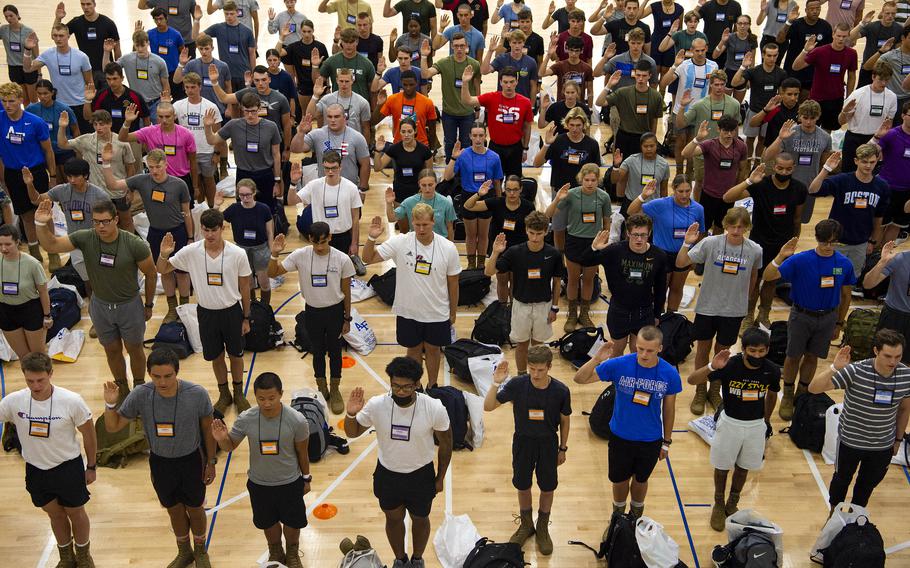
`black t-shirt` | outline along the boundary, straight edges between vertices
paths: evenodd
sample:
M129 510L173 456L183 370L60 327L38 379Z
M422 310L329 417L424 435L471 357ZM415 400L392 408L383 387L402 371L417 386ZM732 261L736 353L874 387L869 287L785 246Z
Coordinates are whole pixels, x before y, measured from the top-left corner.
M644 43L647 44L651 42L651 34L650 27L640 20L634 24L629 24L624 17L620 19L611 21L606 24L605 27L610 36L609 40L616 44L616 54L622 54L629 50L627 39L629 31L636 28L641 29L644 33ZM605 41L603 53L610 42Z
M554 11L551 15L551 19L557 23L558 29L558 33L562 33L569 30L569 21L568 12L565 7L561 7Z
M396 198L399 203L408 197L416 194L419 190L418 178L420 171L426 167L426 161L433 155L428 147L417 141L415 151L409 152L404 148L403 143L399 142L390 146L385 154L394 160L394 169L393 186Z
M555 247L545 244L541 250L536 252L530 251L526 242L509 248L497 258L496 269L500 272L512 272L512 289L514 298L521 302L526 304L552 301L552 278L564 275L564 268L562 256Z
M758 65L744 71L742 75L744 80L747 81L751 90L749 105L750 110L756 113L762 110L774 95L778 94L779 87L788 74L778 66L774 66L770 73L766 71L762 65Z
M454 0L448 1L444 0L443 4L443 8L452 12L452 20L458 23L457 14L457 7L463 4L468 4L473 9L473 15L471 21L471 25L478 30L483 32L485 24L490 19L489 11L486 0Z
M379 56L383 54L383 40L375 34L371 33L369 37L365 39L358 37L357 52L367 58L373 64L374 68L378 68L378 62Z
M791 109L781 104L778 109L768 122L765 138L765 146L768 147L778 138L780 130L786 121L791 120L798 122L798 104Z
M329 54L325 45L321 42L314 40L313 43L305 44L299 41L285 47L285 48L295 68L298 85L298 90L302 84L313 86L311 59L313 47L318 50L322 61L328 58Z
M567 132L562 123L564 119L571 109L566 104L564 100L560 100L550 104L545 114L545 121L556 124L556 132L558 136ZM585 101L577 101L576 106L584 111L590 123L592 112Z
M551 186L554 192L558 191L567 182L572 188L578 185L576 177L582 166L587 163L592 163L600 166L600 147L596 140L586 135L577 143L571 141L567 134L558 136L552 145L547 148L546 159L551 163Z
M102 71L103 43L105 39L111 39L119 41L120 37L116 24L111 19L104 15L100 15L94 22L89 22L84 15L72 19L66 24L69 29L70 33L74 35L79 49L88 56L93 68L96 72Z
M790 76L797 78L801 81L803 88L807 89L811 87L814 70L812 65L799 71L793 71L792 67L793 63L805 46L807 36L815 35L817 40L816 47L832 43L832 27L828 22L820 18L812 25L807 24L804 18L797 18L790 27L787 36L788 44L783 66Z
M895 21L890 27L884 27L881 21L874 21L864 26L861 30L861 37L865 37L866 39L862 60L868 60L878 51L887 40L891 38L895 39L895 46L899 47L900 38L903 27Z
M742 354L731 357L724 368L710 372L708 376L710 381L721 381L724 413L732 419L747 421L763 419L765 399L768 391L780 392L780 367L764 358L759 369L746 369Z
M715 0L709 0L698 10L704 25L704 33L708 39L707 44L711 50L720 43L724 29L732 29L737 19L742 13L742 6L735 0L729 0L726 4L721 5Z
M766 176L763 180L749 187L749 193L753 200L752 228L750 238L765 244L772 243L783 243L794 236L794 229L795 211L798 206L804 204L808 193L805 185L792 177L786 189L780 189L775 186L771 176Z
M545 52L543 39L540 35L532 31L530 35L526 38L524 50L525 54L538 62ZM509 53L511 48L507 39L504 43L504 48L506 53Z
M138 109L138 117L141 119L149 116L149 111L146 103L143 97L138 93L125 86L122 96L117 97L110 88L101 89L93 100L92 105L92 110L106 110L112 115L112 132L117 133L121 129L124 122L125 113L126 109L131 103L136 105ZM134 132L143 126L143 120L136 120L131 123L130 131Z
M534 204L524 199L521 200L517 209L513 211L508 208L505 197L494 197L487 198L484 202L488 210L492 212L492 234L497 235L501 232L505 234L508 247L527 242L524 219L535 210Z
M611 306L616 305L628 309L639 309L653 305L655 317L663 312L666 294L666 277L670 262L665 252L652 245L643 255L632 251L627 240L610 245L601 251L595 251L587 247L581 257L582 263L589 266L599 264L603 266L611 296Z
M546 389L539 389L533 385L529 375L523 374L512 378L499 387L496 395L497 401L501 403L512 402L516 435L531 437L550 437L557 435L561 417L572 415L570 389L563 383L551 377Z

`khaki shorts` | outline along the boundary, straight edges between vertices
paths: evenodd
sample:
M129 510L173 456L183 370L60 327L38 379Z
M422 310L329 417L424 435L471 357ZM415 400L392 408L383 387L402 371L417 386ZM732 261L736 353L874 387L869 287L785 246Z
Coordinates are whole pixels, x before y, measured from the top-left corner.
M510 339L514 342L519 343L531 340L542 343L549 340L552 335L552 325L547 321L550 311L551 301L528 304L523 303L517 300L513 300L512 305Z
M742 469L753 471L762 469L765 447L766 425L762 419L746 421L730 418L723 411L718 419L715 435L712 441L710 455L710 462L717 469L727 471L731 470L736 466Z

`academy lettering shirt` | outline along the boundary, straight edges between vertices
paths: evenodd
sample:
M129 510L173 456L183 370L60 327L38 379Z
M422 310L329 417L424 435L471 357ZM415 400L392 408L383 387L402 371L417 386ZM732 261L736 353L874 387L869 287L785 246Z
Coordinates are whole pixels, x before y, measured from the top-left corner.
M781 371L779 367L765 358L761 358L761 364L758 369L750 369L746 367L741 353L730 358L727 364L721 369L713 371L708 374L709 381L721 381L724 413L729 417L741 421L763 420L765 400L768 392L779 392Z
M516 144L522 140L524 124L533 122L533 113L530 100L521 94L517 94L511 98L507 98L499 91L481 94L478 98L479 104L485 108L491 142L504 146Z
M0 112L0 131L2 135L0 142L0 154L4 167L18 170L24 167L31 168L45 164L45 156L40 142L49 139L49 130L46 123L36 115L24 111L18 120L11 120L6 112Z
M851 262L840 252L835 251L832 256L825 257L820 255L814 249L795 254L784 261L779 268L782 279L792 283L790 296L796 306L811 310L826 310L836 308L840 302L841 286L853 286L857 280Z
M638 363L636 354L629 354L602 362L594 369L601 381L614 383L616 392L613 415L610 422L610 428L613 434L625 440L641 442L652 442L663 439L662 406L664 397L682 392L680 376L676 369L661 358L655 367L645 368Z
M761 247L751 240L744 237L739 245L730 244L726 234L705 237L688 251L688 255L693 263L705 263L703 280L695 312L704 316L743 317L747 314L748 293L753 272L761 268L763 255Z
M829 217L840 222L842 226L841 243L851 245L866 243L872 234L874 219L883 217L887 209L890 192L887 182L875 175L870 183L861 182L854 173L842 173L826 178L823 182L821 188L815 196L824 196L829 195L834 197Z

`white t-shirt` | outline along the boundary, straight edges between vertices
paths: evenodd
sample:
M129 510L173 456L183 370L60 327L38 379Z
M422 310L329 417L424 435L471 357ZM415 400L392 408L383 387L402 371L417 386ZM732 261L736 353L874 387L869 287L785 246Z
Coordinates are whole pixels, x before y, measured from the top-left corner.
M320 308L333 306L344 300L344 295L341 289L341 279L353 277L356 272L350 257L337 249L329 246L329 254L322 256L314 254L312 245L294 251L282 261L282 265L285 270L298 272L300 290L308 306Z
M44 401L34 400L28 388L11 393L0 401L0 421L14 423L22 446L22 456L26 462L42 470L48 470L81 456L81 448L77 436L77 428L92 420L92 413L82 397L77 393L54 385L51 397Z
M434 461L435 452L433 431L447 431L450 425L448 414L440 401L422 393L417 393L417 401L406 409L396 405L389 394L378 395L369 399L355 418L361 426L375 428L378 444L378 460L388 470L399 473L410 473Z
M196 144L197 154L210 154L214 152L214 147L207 142L204 131L203 120L206 113L209 109L214 109L216 114L216 123L222 122L223 118L217 105L208 99L202 98L200 104L192 104L186 98L178 101L173 104L177 121L182 126L189 130L193 135ZM217 132L218 128L213 129Z
M691 59L684 61L677 67L675 73L679 80L675 97L674 95L673 112L680 113L680 103L682 95L686 90L690 90L692 98L691 104L682 110L683 113L693 104L708 95L709 85L709 77L712 72L718 68L717 62L707 59L705 64L701 66L694 64Z
M189 244L173 255L169 260L174 267L189 273L195 290L199 306L212 310L219 310L232 307L241 300L238 278L242 276L250 276L252 273L246 252L234 243L225 241L223 252L213 259L204 249L205 240Z
M896 94L886 87L882 93L874 93L869 84L853 91L845 101L845 106L851 100L857 100L854 114L847 124L847 130L855 134L869 135L870 136L875 134L885 119L893 119L898 107Z
M343 233L351 229L353 225L352 209L362 208L363 205L357 185L346 178L341 178L338 185L333 186L326 183L326 179L322 177L307 183L297 194L304 206L311 205L313 222L319 221L326 222L330 227L332 235Z
M378 246L377 251L384 260L393 260L397 268L396 275L396 289L392 312L398 316L424 323L448 321L450 316L447 277L458 275L461 271L461 264L456 246L450 241L435 234L430 245L424 246L417 240L415 232L393 236Z

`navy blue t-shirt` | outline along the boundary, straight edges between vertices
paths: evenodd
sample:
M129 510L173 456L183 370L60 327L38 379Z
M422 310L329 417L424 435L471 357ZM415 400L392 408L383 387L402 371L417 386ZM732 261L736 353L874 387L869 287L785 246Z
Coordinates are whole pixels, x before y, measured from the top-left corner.
M224 219L231 224L234 240L237 245L247 247L255 246L267 242L268 238L266 226L267 222L273 219L269 206L257 201L253 207L248 209L237 203L230 205L224 212Z
M780 265L779 270L783 280L791 282L792 286L790 296L795 305L811 310L823 310L834 309L839 305L842 286L854 285L857 281L850 259L836 251L829 257L820 256L814 249L798 253L788 258Z
M852 245L866 243L872 235L874 219L883 217L887 209L890 193L889 185L878 176L874 176L870 183L861 182L854 173L841 173L825 179L816 196L830 195L834 197L829 217L841 223L842 229L840 240L843 244Z

